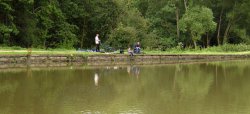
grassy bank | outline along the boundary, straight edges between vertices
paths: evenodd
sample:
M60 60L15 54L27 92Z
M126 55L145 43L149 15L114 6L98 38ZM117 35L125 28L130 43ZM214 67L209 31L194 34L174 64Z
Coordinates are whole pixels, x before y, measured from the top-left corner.
M50 49L46 50L44 49L40 49L34 48L30 49L18 47L0 47L0 55L17 55L30 54L34 54L38 55L42 54L42 55L46 54L50 55L57 54L62 54L66 55L71 54L82 54L87 55L96 54L92 52L85 52L77 51L73 49Z
M145 51L146 53L153 54L250 54L250 45L239 44L235 45L230 44L226 44L221 46L216 46L205 48L200 48L196 49L192 48L182 48L181 46L173 47L175 48L166 49L165 51L161 51L153 50L155 51L149 50Z
M143 50L143 54L216 54L214 55L223 54L250 54L250 46L248 45L238 44L240 45L233 45L225 44L227 45L211 47L207 48L198 48L200 49L187 48L177 47L164 50L166 51L154 50ZM41 49L37 49L35 48L29 49L18 47L0 47L0 55L4 55L23 54L34 54L38 55L41 54L47 54L51 55L56 54L76 54L87 55L106 54L119 54L119 51L112 52L108 53L102 53L82 51L78 51L74 49L47 49L49 50ZM126 51L125 54L127 54Z

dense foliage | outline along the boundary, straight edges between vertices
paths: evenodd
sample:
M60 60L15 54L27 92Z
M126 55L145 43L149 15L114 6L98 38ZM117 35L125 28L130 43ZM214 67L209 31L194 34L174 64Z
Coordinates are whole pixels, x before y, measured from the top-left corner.
M102 44L118 48L127 48L139 40L142 44L143 48L164 50L168 48L177 47L180 42L186 47L190 48L205 47L229 44L250 44L250 16L249 12L250 0L157 0L157 2L154 0L0 0L0 46L18 46L22 47L49 48L92 48L94 45L94 38L96 33L99 33Z

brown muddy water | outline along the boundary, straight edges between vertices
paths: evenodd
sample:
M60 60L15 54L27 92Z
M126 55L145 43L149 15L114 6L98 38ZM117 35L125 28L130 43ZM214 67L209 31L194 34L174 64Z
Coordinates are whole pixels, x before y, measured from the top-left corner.
M250 114L250 60L239 60L235 61L211 62L193 63L154 65L133 65L113 66L91 66L73 67L75 66L63 67L33 68L10 68L0 69L0 114Z

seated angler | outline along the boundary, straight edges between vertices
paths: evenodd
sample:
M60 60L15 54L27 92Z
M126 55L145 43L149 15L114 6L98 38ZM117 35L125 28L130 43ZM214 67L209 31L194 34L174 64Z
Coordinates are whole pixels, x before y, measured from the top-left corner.
M131 56L133 56L133 52L129 46L128 50L128 54Z
M134 53L135 53L139 54L141 49L140 46L140 42L137 42L134 49Z

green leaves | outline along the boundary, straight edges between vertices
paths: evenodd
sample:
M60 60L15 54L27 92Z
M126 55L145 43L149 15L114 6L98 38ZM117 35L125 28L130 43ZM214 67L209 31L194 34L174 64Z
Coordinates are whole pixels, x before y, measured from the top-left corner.
M250 15L249 11L250 0L161 0L133 0L0 0L0 44L19 46L26 47L30 45L41 48L90 48L94 46L94 35L99 32L102 43L106 42L117 47L126 47L137 41L142 42L142 47L162 49L168 48L176 46L180 41L185 45L190 46L192 41L196 45L204 45L205 41L209 45L221 44L221 42L236 43L249 43L250 39L250 20L249 22Z
M10 1L6 0L1 0L0 3L0 44L1 42L5 44L5 45L9 45L10 41L9 43L11 37L16 35L19 32L16 27L13 21L14 19L14 17L12 13L14 12L14 9L13 9Z
M24 3L29 4L33 4L34 2L34 0L20 0L18 1Z
M66 20L66 18L61 9L57 7L57 4L48 4L48 5L41 7L40 11L37 12L37 17L39 17L40 30L39 30L41 37L40 36L41 44L44 44L44 47L49 48L71 48L77 43L77 39L75 34L78 27L74 25L69 24Z
M110 38L108 41L113 47L118 48L126 48L130 46L131 45L133 45L133 42L134 44L137 38L137 32L135 28L134 27L130 27L126 26L125 27L121 24L116 28L118 29L116 29L111 33Z
M147 31L149 27L148 20L147 20L143 17L142 16L138 9L134 8L135 3L129 0L124 0L126 1L119 1L119 7L123 13L122 12L119 16L119 20L120 22L117 27L113 30L112 31L108 40L108 43L117 48L127 48L133 46L136 42L141 41L143 41L147 36Z
M216 27L216 23L213 20L213 11L212 13L211 9L205 7L195 6L196 7L189 8L180 21L180 26L179 26L181 31L186 32L190 32L191 36L195 46L196 48L196 43L201 37L201 35L205 34L207 32L214 31Z

